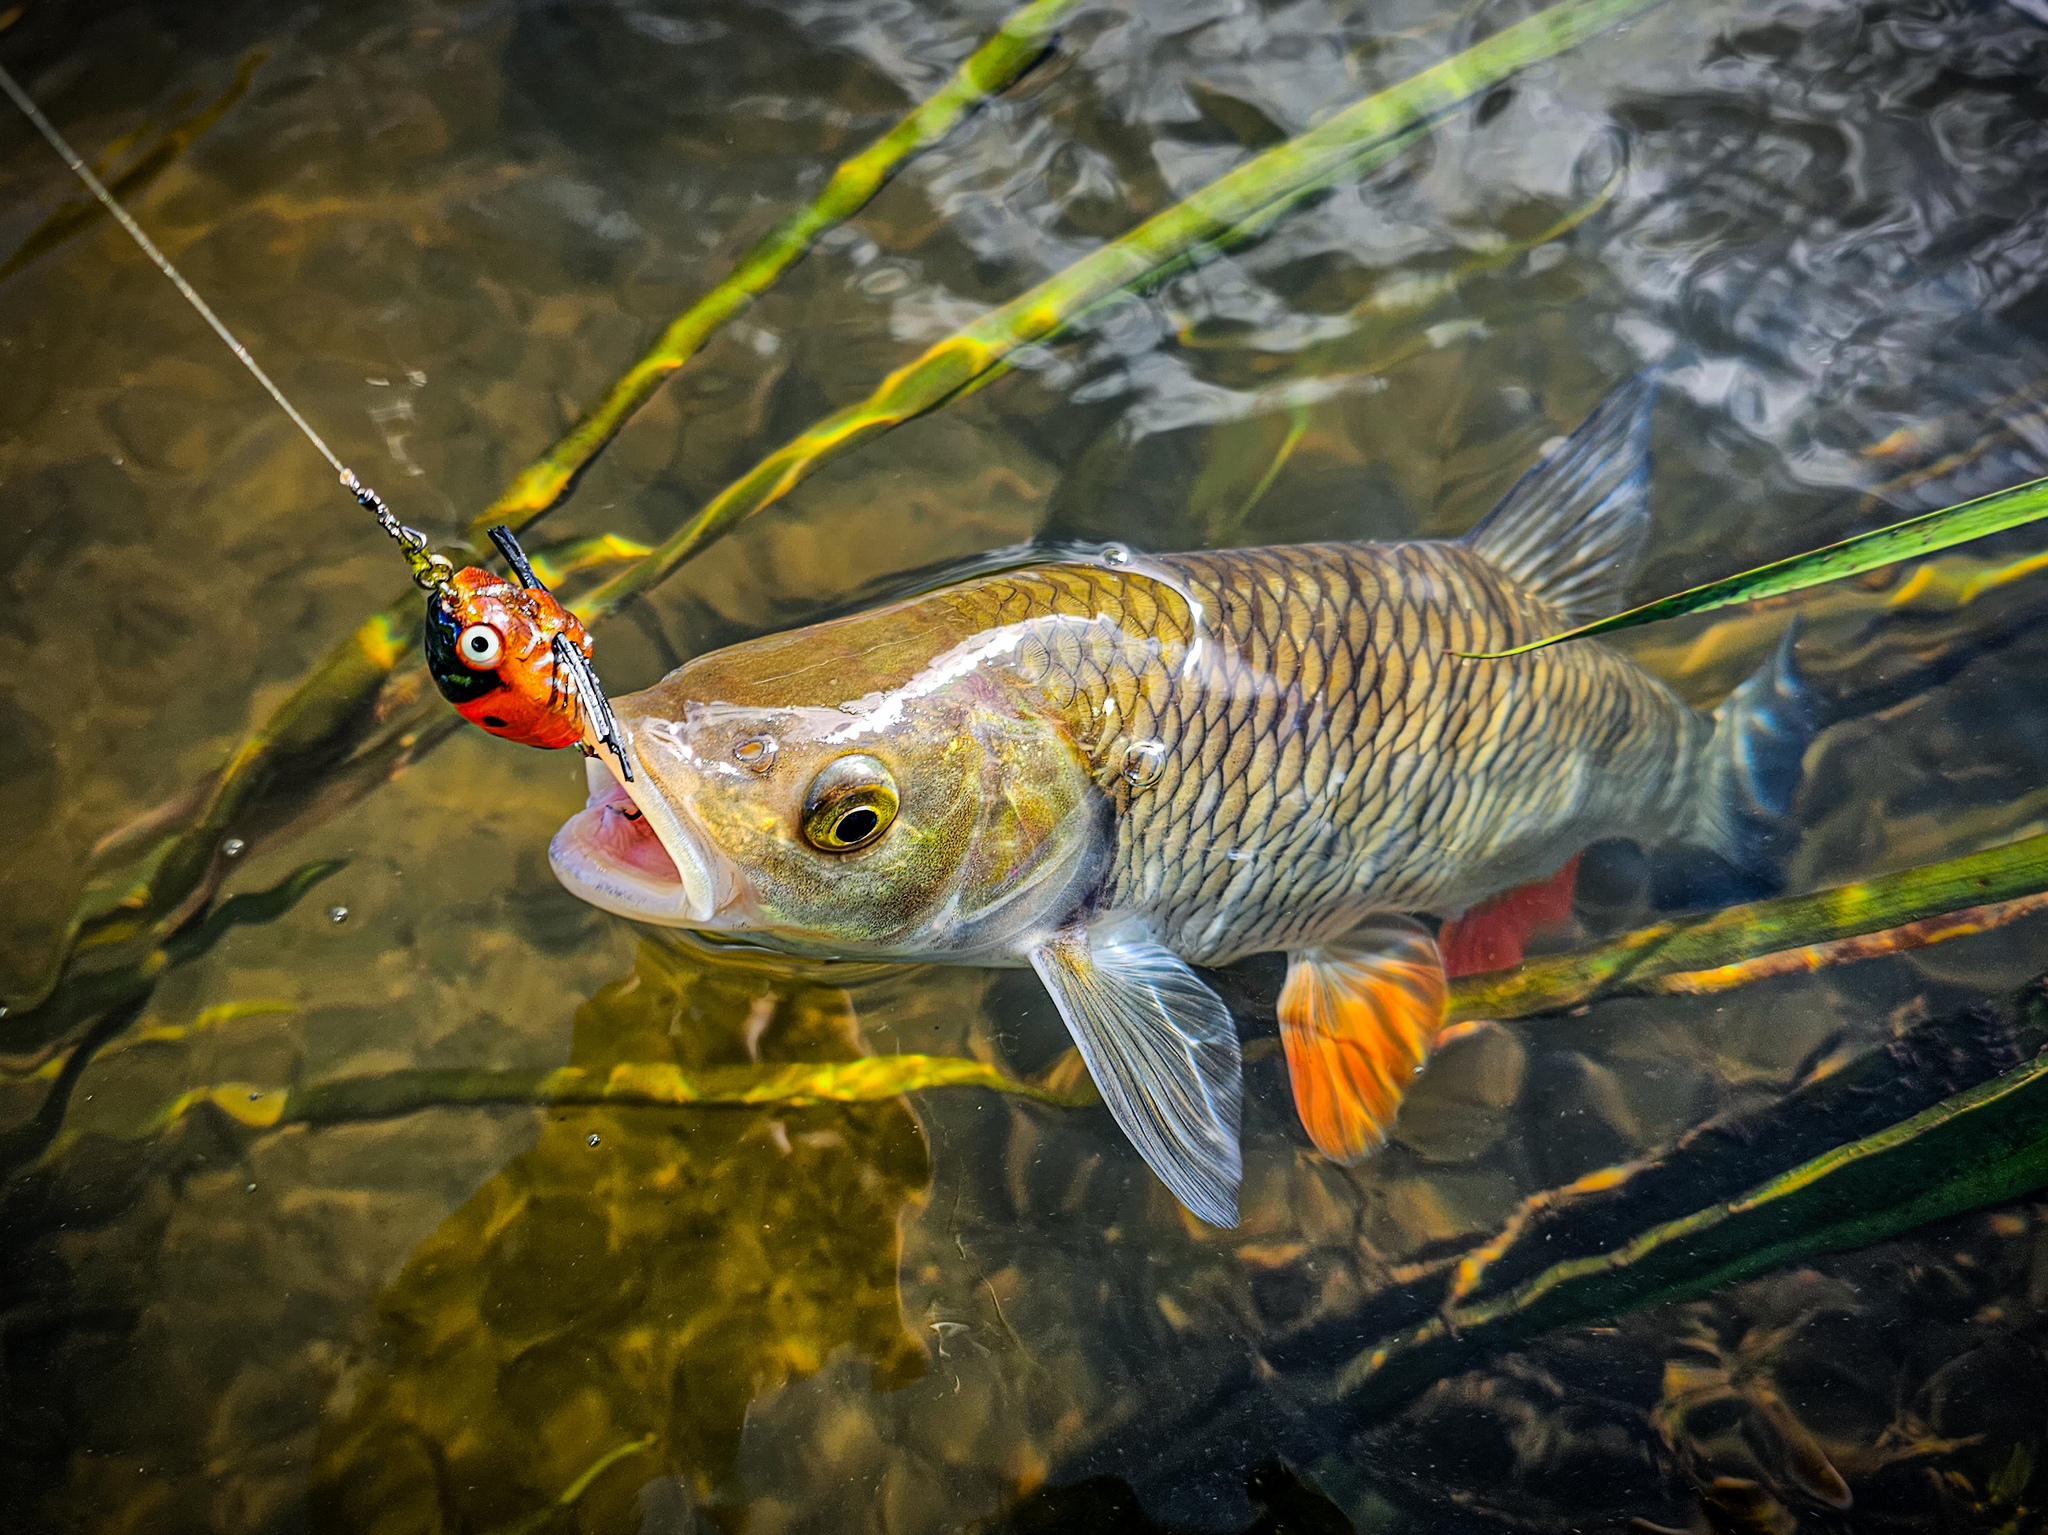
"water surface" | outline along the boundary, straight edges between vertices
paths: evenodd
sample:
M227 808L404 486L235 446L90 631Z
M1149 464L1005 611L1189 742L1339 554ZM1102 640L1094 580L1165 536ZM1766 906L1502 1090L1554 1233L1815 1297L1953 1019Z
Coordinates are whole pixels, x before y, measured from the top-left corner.
M1784 1090L1808 1058L2006 994L2044 966L2039 923L1710 999L1639 1001L1467 1035L1421 1081L1384 1156L1343 1170L1306 1148L1271 1047L1251 1049L1243 1226L1217 1233L1185 1219L1102 1114L965 1089L848 1107L660 1111L443 1108L361 1124L254 1134L207 1110L134 1134L180 1092L410 1070L671 1061L688 1068L933 1052L1039 1072L1065 1048L1058 1018L1028 975L921 967L840 974L721 957L588 910L552 882L545 841L583 799L581 766L464 732L366 800L251 854L230 887L259 890L314 858L348 863L295 909L165 976L137 1029L177 1032L107 1053L78 1084L60 1147L0 1191L0 1499L26 1530L941 1531L1011 1515L1022 1528L1138 1528L1129 1493L1104 1480L1050 1499L1079 1470L1147 1474L1132 1445L1303 1319L1403 1284L1402 1265L1494 1230L1522 1200ZM1457 533L1621 377L1663 364L1648 597L2042 470L2044 437L2022 393L2040 382L2048 33L2027 7L1970 3L1758 3L1668 7L1496 92L1397 163L1147 296L1109 304L1003 381L832 466L599 633L603 675L624 693L707 648L816 617L957 559L1033 539L1117 539L1141 548ZM1004 13L987 3L375 3L291 9L35 4L0 53L88 155L196 111L260 48L247 93L134 198L136 212L352 464L442 544L754 239L943 78ZM23 260L0 284L0 470L8 666L0 690L0 996L41 984L99 836L191 783L400 580L388 545L154 271L101 220ZM1485 1363L1265 1489L1267 1529L2032 1529L2048 1418L2044 1213L2026 1202ZM1258 151L1528 11L1522 5L1183 2L1085 8L1048 62L917 163L708 347L631 425L544 528L653 540L784 439L947 333ZM1809 757L1793 883L1809 888L1999 843L2048 821L2041 598L2021 582L1933 626L1817 609L1805 644L1819 669L1869 686L1944 644L1955 665L1831 729ZM0 119L0 254L26 243L73 190L26 124ZM1753 665L1784 615L1694 647L1704 625L1646 635L1637 652L1706 703ZM1254 1511L1227 1478L1222 1493L1146 1493L1157 1519L1241 1528ZM1250 966L1238 987L1249 1035L1269 1031L1274 971ZM1578 942L1645 915L1627 893L1581 909ZM0 1085L6 1124L29 1116L45 1082Z

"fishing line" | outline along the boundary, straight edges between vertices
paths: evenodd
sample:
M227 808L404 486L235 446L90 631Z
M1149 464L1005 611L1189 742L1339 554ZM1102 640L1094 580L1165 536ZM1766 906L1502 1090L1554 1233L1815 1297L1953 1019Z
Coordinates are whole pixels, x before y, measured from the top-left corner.
M0 86L93 195L191 305L335 471L342 485L362 507L372 512L385 532L399 543L419 587L453 602L452 562L430 550L425 535L399 522L379 495L344 464L208 304L121 205L5 68L0 66Z
M400 547L415 581L452 620L463 602L451 561L430 549L426 535L401 523L374 489L365 484L336 454L207 303L122 206L5 68L0 66L0 86L77 177L231 351L336 473L342 485ZM634 778L615 717L596 671L580 646L589 644L579 624L573 640L558 628L548 643L553 665L549 685L550 708L566 696L603 745L611 751L626 782ZM545 599L560 621L576 625L555 603L525 557L509 528L495 527L490 534L529 595ZM560 744L529 739L530 744Z

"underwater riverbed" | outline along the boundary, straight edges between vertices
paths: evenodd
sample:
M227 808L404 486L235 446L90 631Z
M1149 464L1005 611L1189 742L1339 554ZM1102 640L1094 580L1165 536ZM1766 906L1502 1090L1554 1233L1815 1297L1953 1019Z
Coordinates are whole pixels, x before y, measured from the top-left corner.
M1543 1194L1695 1136L1663 1219L2026 1063L2048 1017L2017 991L2048 968L2043 916L1836 968L1461 1025L1409 1096L1386 1150L1350 1168L1318 1156L1297 1125L1273 1023L1278 966L1246 961L1220 979L1247 1041L1241 1225L1213 1230L1183 1212L1086 1092L1058 1014L1030 971L783 961L634 926L577 901L550 874L547 841L584 802L583 764L460 729L218 844L220 894L253 898L119 1001L95 1003L72 914L119 909L117 831L188 791L404 581L388 541L23 120L0 113L0 561L7 583L0 765L0 1525L27 1530L584 1532L1066 1530L1879 1532L2048 1529L2048 1194L2006 1200L1631 1308L1434 1355L1414 1388L1330 1398L1330 1368L1435 1312L1452 1266ZM1015 356L1009 374L836 460L597 629L598 664L615 695L646 687L693 655L920 587L991 549L1106 539L1149 550L1459 534L1623 378L1656 364L1652 544L1631 594L1642 600L2047 472L2048 17L2030 0L1654 7L1485 93L1385 163ZM0 56L348 462L438 546L471 560L464 527L756 240L945 80L1008 10L907 0L375 0L348 7L32 2L0 27ZM1540 9L1532 3L1078 4L1043 61L903 170L676 373L526 543L614 537L585 570L663 538L767 453L961 327L1271 147ZM1748 675L1802 610L1801 656L1840 705L1806 758L1786 876L1794 892L1863 880L2048 832L2048 589L2021 567L2039 529L1968 546L1913 586L1899 573L1623 636L1622 648L1704 706ZM666 1069L745 1101L677 1106L520 1103L543 1072ZM1545 947L1579 950L1658 918L1622 857ZM278 769L287 788L346 776L308 754ZM342 1082L324 1111L282 1091Z

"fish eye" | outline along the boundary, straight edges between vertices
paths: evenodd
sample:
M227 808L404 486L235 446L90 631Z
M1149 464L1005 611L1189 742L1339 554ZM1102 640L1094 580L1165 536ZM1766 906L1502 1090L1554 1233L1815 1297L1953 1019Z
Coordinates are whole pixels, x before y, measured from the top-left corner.
M812 847L829 852L851 851L872 843L886 831L896 818L898 799L896 784L885 765L866 755L849 755L834 760L820 771L806 794L800 824L804 838Z
M471 624L462 630L457 641L457 653L465 665L478 670L489 669L496 666L503 656L504 640L501 631L491 624L478 622Z

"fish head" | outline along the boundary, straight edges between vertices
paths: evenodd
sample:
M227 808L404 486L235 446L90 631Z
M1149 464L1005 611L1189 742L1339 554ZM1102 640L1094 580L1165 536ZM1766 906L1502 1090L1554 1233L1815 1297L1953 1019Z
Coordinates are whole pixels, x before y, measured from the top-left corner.
M554 838L550 861L565 886L596 905L635 919L739 936L803 954L900 958L1016 957L1072 906L1103 846L1104 805L1066 722L1008 684L984 636L965 635L909 605L733 646L689 663L652 688L614 701L636 772L628 785L591 762L591 803Z

